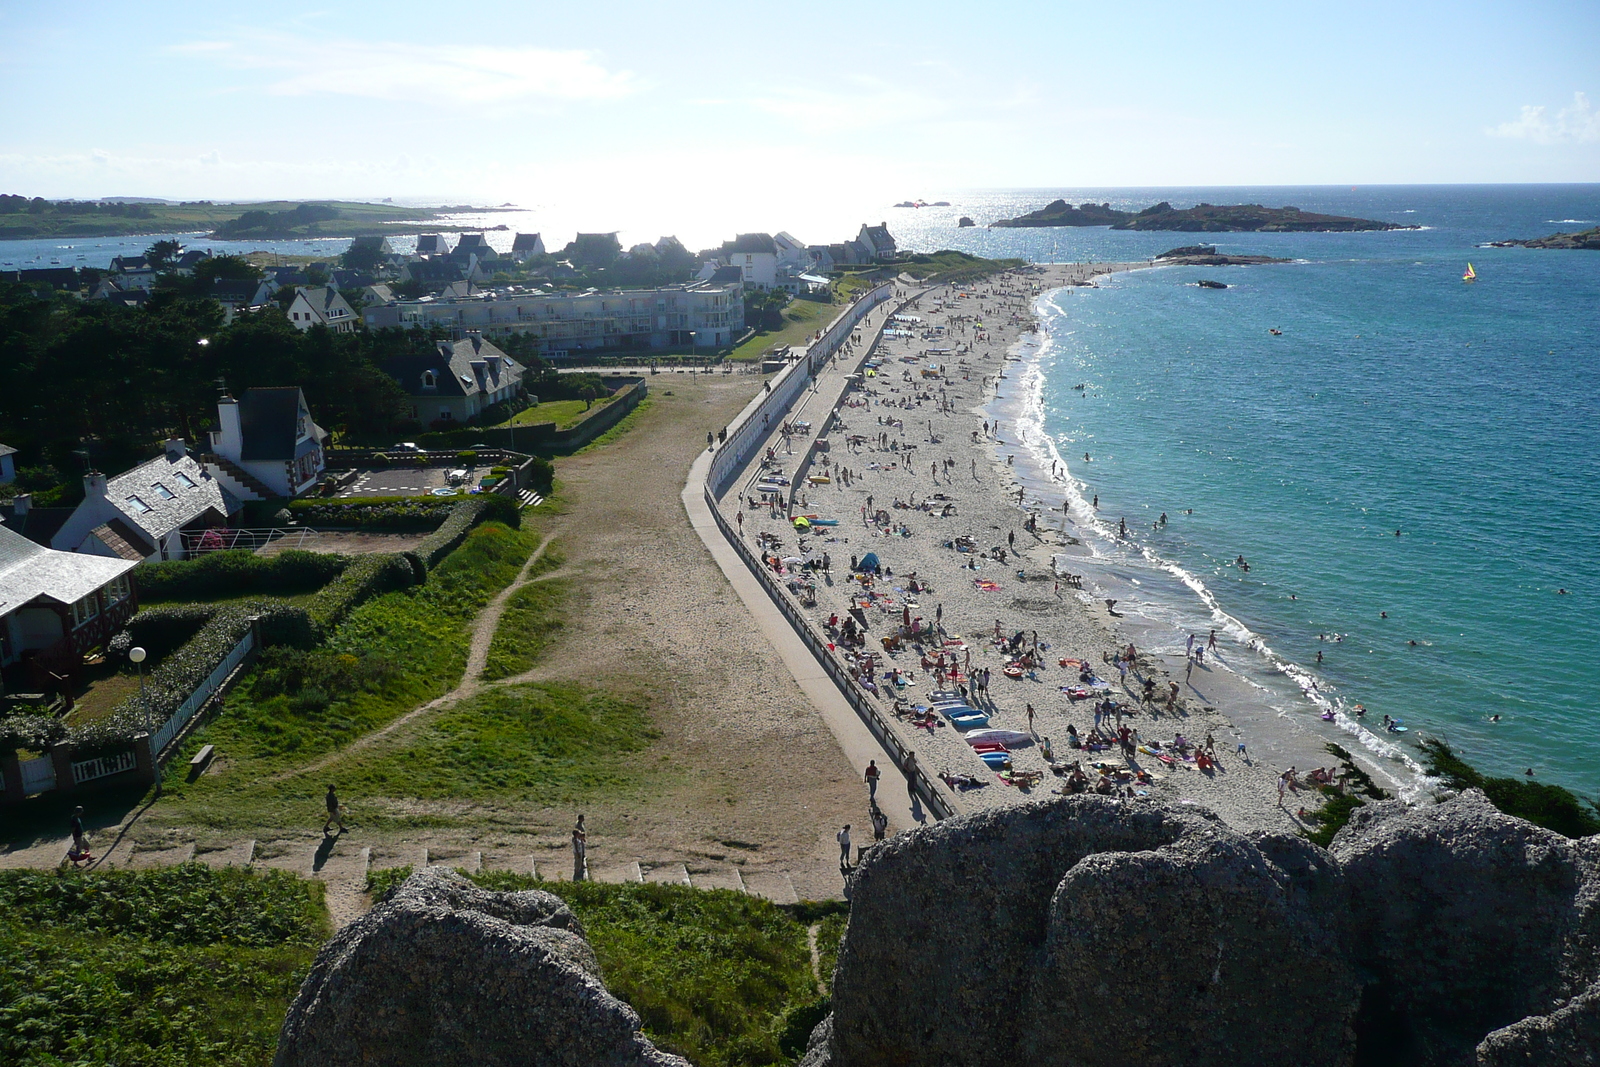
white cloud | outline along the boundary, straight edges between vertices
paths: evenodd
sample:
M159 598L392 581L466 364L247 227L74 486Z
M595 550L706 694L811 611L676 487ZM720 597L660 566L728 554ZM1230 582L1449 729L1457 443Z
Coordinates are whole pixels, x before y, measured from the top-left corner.
M1529 140L1539 144L1549 144L1573 142L1584 143L1600 141L1600 111L1596 111L1585 93L1575 92L1572 104L1549 117L1545 106L1523 105L1519 119L1489 128L1486 132L1492 136Z
M637 81L630 72L607 70L590 51L467 45L418 45L396 42L318 39L272 34L252 34L233 41L197 41L174 46L172 51L200 60L211 60L222 66L280 73L267 87L270 93L283 96L340 95L396 102L477 105L532 99L555 101L589 101L621 98L638 90Z

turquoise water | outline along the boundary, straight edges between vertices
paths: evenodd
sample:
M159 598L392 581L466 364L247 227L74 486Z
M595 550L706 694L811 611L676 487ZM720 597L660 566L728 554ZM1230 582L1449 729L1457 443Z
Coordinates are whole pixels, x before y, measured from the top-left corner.
M1093 290L1065 291L1044 302L1039 421L1083 499L1100 496L1097 583L1153 622L1166 650L1181 652L1185 634L1219 625L1240 653L1230 661L1273 690L1280 707L1311 720L1319 708L1366 705L1370 727L1385 713L1450 740L1470 761L1498 774L1534 768L1541 779L1600 794L1600 393L1600 252L1475 248L1482 241L1580 228L1600 219L1600 186L1332 191L1212 191L1190 198L1230 204L1245 199L1424 224L1424 231L1343 235L1213 235L1221 250L1295 257L1293 264L1240 268L1170 268L1115 275ZM1196 235L989 231L974 240L1041 259L1128 259L1194 240ZM1105 536L1125 516L1138 549ZM1228 282L1226 291L1196 287L1200 277ZM1460 280L1469 259L1481 280ZM1182 206L1182 190L1156 191Z

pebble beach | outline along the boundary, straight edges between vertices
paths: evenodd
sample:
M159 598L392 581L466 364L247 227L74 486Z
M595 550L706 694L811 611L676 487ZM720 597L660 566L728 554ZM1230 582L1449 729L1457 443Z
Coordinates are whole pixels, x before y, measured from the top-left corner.
M1236 828L1290 830L1308 825L1295 813L1319 804L1315 791L1292 792L1279 804L1278 776L1292 764L1302 775L1336 762L1319 741L1252 708L1240 682L1202 660L1193 670L1135 647L1125 675L1114 662L1137 632L1073 575L1072 556L1084 552L1064 495L1049 500L1047 482L1020 473L1023 458L1000 414L1038 329L1033 303L1046 293L1105 273L1148 267L1148 262L1033 266L969 285L910 288L865 321L786 422L772 427L766 464L752 463L721 504L819 627L836 640L834 650L870 680L879 702L925 770L957 782L950 795L961 811L1025 802L1064 788L1075 765L1093 785L1104 774L1120 796L1204 805ZM990 717L984 729L1013 731L1008 774L986 763L945 716L917 716L934 692L965 685L972 704ZM1096 726L1137 732L1131 757L1120 745L1087 750L1068 744L1071 730L1086 740ZM1217 760L1204 770L1193 749L1174 749L1174 740L1203 745L1208 737ZM1019 677L1007 645L1032 655ZM870 552L880 572L867 576L852 571ZM987 694L973 689L975 675L990 674ZM853 625L865 633L854 643L843 630Z

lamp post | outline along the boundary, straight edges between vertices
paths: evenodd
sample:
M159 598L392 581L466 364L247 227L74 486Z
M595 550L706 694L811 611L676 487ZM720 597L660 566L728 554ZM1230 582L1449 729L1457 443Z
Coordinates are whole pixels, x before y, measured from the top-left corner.
M134 663L138 669L141 699L141 704L143 708L148 728L150 724L149 708L143 673L143 663L147 657L147 650L141 646L135 646L129 650L128 656L130 661Z

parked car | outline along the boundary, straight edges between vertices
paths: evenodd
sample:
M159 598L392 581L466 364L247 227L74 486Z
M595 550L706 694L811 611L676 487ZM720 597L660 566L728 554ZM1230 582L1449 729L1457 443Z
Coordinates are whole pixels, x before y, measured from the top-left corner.
M418 453L426 451L414 442L400 442L391 446L388 451L392 453L397 452L405 452Z

